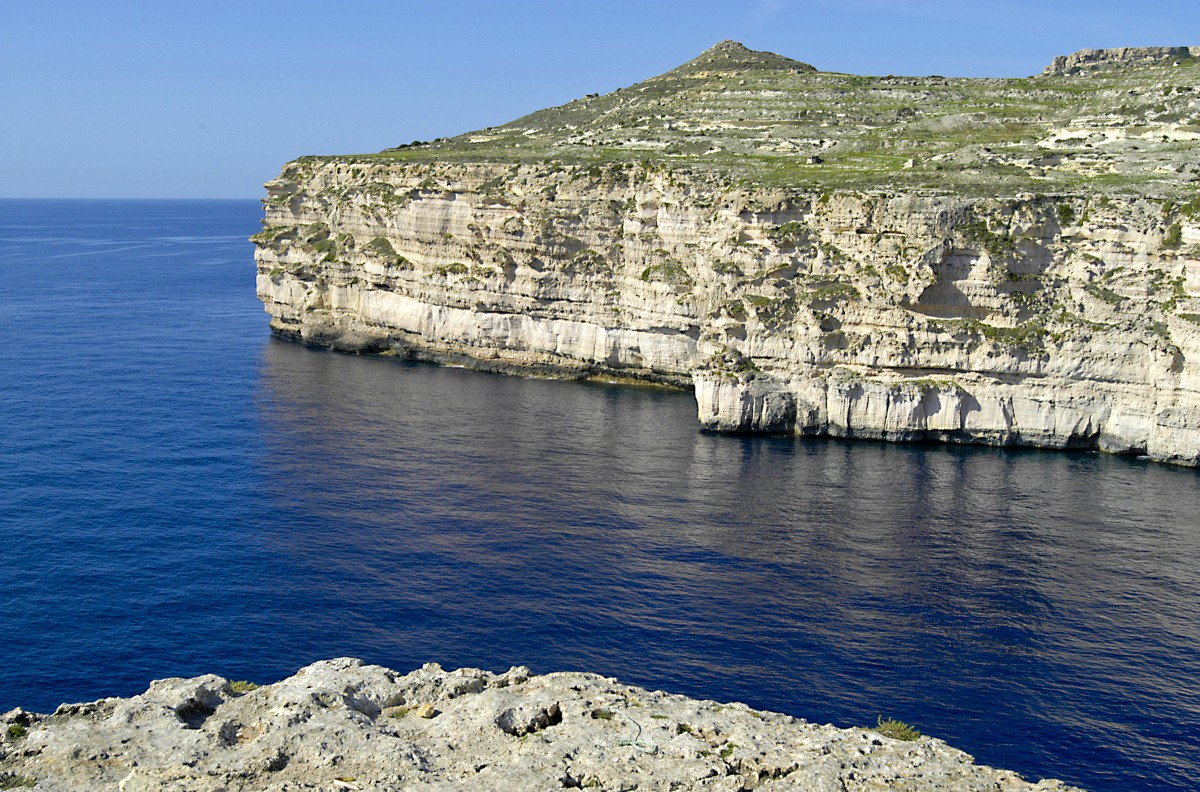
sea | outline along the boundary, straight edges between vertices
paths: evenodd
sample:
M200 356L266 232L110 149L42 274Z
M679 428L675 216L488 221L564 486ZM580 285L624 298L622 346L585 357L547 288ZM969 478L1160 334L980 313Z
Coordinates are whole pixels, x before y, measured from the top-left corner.
M642 686L771 710L848 728L894 717L972 754L979 762L1101 790L1194 789L1200 774L1200 472L1133 459L1094 454L716 435L700 432L691 393L509 377L383 358L340 355L273 338L255 292L251 236L260 226L258 201L3 201L0 217L0 707L50 712L61 703L143 693L151 679L209 673L269 684L316 660L349 655L406 672L421 665L591 671Z

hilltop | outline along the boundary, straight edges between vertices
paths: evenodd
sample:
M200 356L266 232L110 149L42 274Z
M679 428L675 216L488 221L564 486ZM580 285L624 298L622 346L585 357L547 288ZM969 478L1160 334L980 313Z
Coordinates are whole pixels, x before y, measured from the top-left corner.
M1085 51L1060 58L1038 76L1002 79L852 75L819 71L814 66L727 40L667 73L604 95L592 95L497 126L441 140L398 147L367 157L414 162L473 162L593 164L632 162L660 163L674 170L714 173L749 184L818 190L887 188L951 194L991 195L1000 192L1133 192L1166 196L1194 188L1200 180L1200 48L1133 48Z

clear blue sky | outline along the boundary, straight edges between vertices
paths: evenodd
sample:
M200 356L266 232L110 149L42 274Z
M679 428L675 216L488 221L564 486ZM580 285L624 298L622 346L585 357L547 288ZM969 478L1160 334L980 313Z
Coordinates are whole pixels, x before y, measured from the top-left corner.
M231 2L0 0L0 197L255 197L286 160L304 154L364 152L495 124L595 91L605 92L668 70L722 39L733 39L832 70L860 73L966 76L1022 76L1038 72L1054 56L1082 48L1130 45L1200 45L1200 1L1012 0L1003 3L956 0L667 0L531 0L514 4L491 0Z

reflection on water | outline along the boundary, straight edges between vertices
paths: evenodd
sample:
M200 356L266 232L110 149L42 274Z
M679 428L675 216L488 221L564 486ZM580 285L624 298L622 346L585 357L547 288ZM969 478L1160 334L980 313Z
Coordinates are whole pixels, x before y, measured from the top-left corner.
M1129 788L1130 773L1143 773L1146 786L1179 781L1196 770L1200 628L1200 537L1194 525L1200 490L1195 472L1096 456L713 436L697 432L691 395L499 377L383 360L346 358L276 341L267 347L260 407L268 449L262 465L278 518L264 536L265 547L291 566L303 605L273 614L297 642L337 639L349 651L403 668L427 661L498 668L524 662L536 670L583 669L700 696L731 699L845 725L872 723L879 712L908 720L988 761L1036 775L1054 774L1098 788Z
M851 725L894 715L991 763L1035 776L1056 775L1097 790L1192 788L1200 770L1200 476L1194 471L1088 455L709 436L698 432L691 395L509 378L314 351L269 339L254 291L250 244L262 210L257 202L0 201L0 260L6 292L0 302L0 351L0 709L53 710L60 702L141 693L150 678L216 673L267 682L318 659L347 654L405 670L423 663L596 671L636 683Z

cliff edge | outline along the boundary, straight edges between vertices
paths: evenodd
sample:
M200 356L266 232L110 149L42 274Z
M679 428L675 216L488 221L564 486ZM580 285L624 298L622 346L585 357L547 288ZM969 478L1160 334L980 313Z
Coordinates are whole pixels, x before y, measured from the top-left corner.
M660 790L975 790L993 792L1070 789L1057 780L1029 784L1013 773L974 764L971 757L933 738L900 741L869 730L816 725L784 715L641 689L591 674L561 673L533 676L520 667L499 675L472 669L447 672L433 663L406 675L346 658L312 664L284 681L251 690L216 676L155 681L144 695L62 706L49 716L13 711L2 716L8 731L0 745L0 788L30 787L48 792L79 790L238 792L246 790L543 790L578 788Z
M1083 51L1030 78L869 77L823 72L801 62L724 41L682 66L633 86L531 114L501 126L373 154L300 158L266 186L264 230L255 236L258 291L277 334L345 351L370 352L552 376L640 379L695 389L700 424L712 430L1101 450L1200 465L1200 61L1188 49Z

